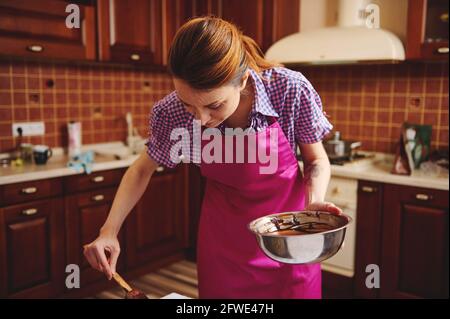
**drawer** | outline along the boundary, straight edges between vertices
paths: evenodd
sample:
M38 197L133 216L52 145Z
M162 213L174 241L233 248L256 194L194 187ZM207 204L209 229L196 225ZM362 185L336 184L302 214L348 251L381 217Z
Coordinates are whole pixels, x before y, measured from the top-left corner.
M429 207L441 207L449 209L449 202L448 191L431 189L416 187L403 186L388 184L385 188L385 192L397 192L399 197L403 202L426 206Z
M347 207L356 208L357 198L357 190L358 184L357 180L353 179L344 178L338 177L333 176L330 180L326 195L326 201L333 202L338 206L342 208Z
M10 184L0 186L0 206L4 206L26 202L33 200L45 198L55 196L62 194L62 180L59 178L53 179L37 180L35 181Z
M115 169L113 170L101 171L92 173L88 175L84 174L83 175L69 176L65 178L65 189L67 193L84 191L88 190L92 190L105 187L119 185L120 182L126 170L120 169Z
M117 192L118 187L111 187L107 188L94 190L88 192L77 194L76 197L78 207L83 207L92 205L96 204L107 203L111 204L115 196L116 190Z
M4 218L6 222L19 222L33 218L47 216L53 212L54 203L55 199L46 199L20 204L10 206L3 209Z

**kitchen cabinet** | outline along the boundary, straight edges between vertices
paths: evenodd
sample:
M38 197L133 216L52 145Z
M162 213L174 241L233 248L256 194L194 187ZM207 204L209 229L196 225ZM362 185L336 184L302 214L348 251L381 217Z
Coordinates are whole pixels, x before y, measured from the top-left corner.
M95 8L86 1L71 1L49 0L33 1L1 0L0 5L0 45L2 54L21 56L89 60L94 60L96 56L95 37ZM80 10L80 28L67 28L65 20L70 13L66 13L66 6L70 3L77 4Z
M22 183L0 186L0 193L8 195L8 199L1 202L2 207L5 203L13 204L0 208L0 297L17 298L43 298L56 296L64 290L64 274L65 260L64 255L65 247L63 202L61 196L61 179L55 179L42 181ZM26 196L30 197L30 201L23 201Z
M97 238L100 228L104 223L109 213L118 186L124 171L120 169L101 172L96 172L90 175L82 175L66 178L66 189L73 190L65 199L66 228L67 244L67 264L75 264L80 266L80 286L84 287L98 280L104 279L104 274L90 267L83 253L83 245L91 242ZM117 269L120 273L124 268L125 252L121 252L117 265ZM121 247L124 247L124 233L122 229L118 236ZM87 189L92 189L89 191L84 191Z
M90 267L83 254L83 245L95 239L108 214L125 169L113 169L85 174L6 185L0 185L0 297L17 298L34 298L81 297L90 296L103 289L114 287L114 283L104 280L104 275ZM130 279L139 274L136 270L142 273L183 257L189 242L189 231L188 214L189 202L187 166L181 165L175 169L157 168L147 189L125 222L119 234L119 241L122 249L116 268ZM65 285L65 266L73 263L80 267L80 289L66 290Z
M422 188L360 181L358 203L357 249L356 256L355 296L362 298L448 298L448 191L433 190ZM370 264L378 265L380 270L380 287L369 289L365 285L367 275L366 266Z
M380 297L385 298L448 298L448 274L449 270L448 257L449 253L448 246L449 241L448 234L448 192L414 187L405 187L387 184L384 189L384 210L382 228L381 276Z
M243 2L239 0L151 0L120 1L116 0L78 1L44 0L35 3L26 1L1 0L0 5L0 44L2 48L2 54L11 55L69 59L76 60L90 60L151 66L161 68L167 65L168 52L174 36L179 27L191 17L206 15L214 15L233 22L247 35L253 38L264 51L280 38L299 31L299 16L300 0L249 0ZM67 16L66 7L69 3L77 4L80 9L80 28L67 28L65 22Z
M364 181L358 181L358 186L357 211L358 221L356 231L355 264L354 291L354 295L358 298L376 298L378 294L377 289L368 289L365 284L368 273L366 273L366 267L371 264L380 265L380 259L381 245L380 241L381 235L381 227L383 211L383 184L374 182Z
M406 50L406 59L413 59L438 60L448 60L449 49L448 42L449 27L448 22L449 0L409 0L408 7L407 37Z
M159 167L152 177L148 187L128 218L125 229L126 233L126 237L127 267L131 268L140 266L151 261L184 251L188 244L188 217L187 166L181 165L174 169L168 169Z
M159 65L163 63L163 57L165 53L163 49L164 28L163 23L166 23L163 10L163 0L137 0L133 1L107 0L97 0L97 7L98 28L99 50L99 60L106 61L153 65Z
M254 39L264 52L276 41L288 35L299 31L299 20L300 0L250 0L246 1L234 0L196 0L192 1L185 1L190 4L184 6L185 16L191 16L212 15L217 16L234 23L247 35Z

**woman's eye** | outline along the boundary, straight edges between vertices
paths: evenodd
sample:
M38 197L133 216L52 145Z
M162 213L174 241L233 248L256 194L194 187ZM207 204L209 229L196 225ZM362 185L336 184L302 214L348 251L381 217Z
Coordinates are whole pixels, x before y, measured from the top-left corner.
M224 104L216 104L214 105L208 106L209 109L214 109L212 110L217 109L223 105Z

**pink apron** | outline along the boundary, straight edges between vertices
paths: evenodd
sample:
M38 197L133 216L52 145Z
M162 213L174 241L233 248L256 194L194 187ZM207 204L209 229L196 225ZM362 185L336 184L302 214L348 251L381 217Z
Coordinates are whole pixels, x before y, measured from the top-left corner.
M279 263L266 256L259 247L255 237L247 228L249 222L264 215L286 211L303 209L305 204L305 195L302 183L302 176L295 156L278 122L274 121L267 129L256 133L256 147L264 147L268 155L270 146L268 142L270 129L275 129L278 137L278 166L274 174L260 174L261 163L256 156L256 163L201 163L201 173L207 180L199 227L197 258L199 283L199 297L212 299L221 298L231 299L298 298L321 298L321 273L320 264L306 265L292 265ZM229 147L230 143L225 143L226 136L221 136L222 146ZM209 141L202 142L202 148ZM245 137L245 146L249 142Z

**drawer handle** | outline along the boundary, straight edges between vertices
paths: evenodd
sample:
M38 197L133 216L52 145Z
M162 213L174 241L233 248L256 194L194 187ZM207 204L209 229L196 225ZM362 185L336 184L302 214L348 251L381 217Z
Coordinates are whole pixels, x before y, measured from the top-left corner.
M92 200L96 202L98 202L104 200L104 195L98 194L100 195L96 195L92 197Z
M44 50L43 46L39 45L29 45L31 46L27 46L27 50L31 52L38 53L43 51Z
M447 11L446 13L442 13L439 18L440 18L441 21L445 23L445 22L449 22L449 15Z
M436 52L436 53L441 54L448 54L449 52L449 48L447 47L441 47L437 49Z
M419 193L415 195L415 198L418 200L423 201L427 201L432 199L432 196L430 195Z
M162 166L158 166L156 169L157 172L163 172L164 171L164 167Z
M104 177L102 176L97 176L92 178L92 182L97 183L103 182L104 181Z
M29 208L31 209L26 209L22 211L22 214L26 216L30 216L35 214L39 211L35 208Z
M362 192L369 193L375 193L377 190L377 188L368 186L363 186L362 188Z
M135 61L139 61L140 59L140 55L138 54L131 54L130 57L131 60Z
M22 194L32 194L37 192L37 188L35 187L27 187L29 188L24 188L21 190Z

